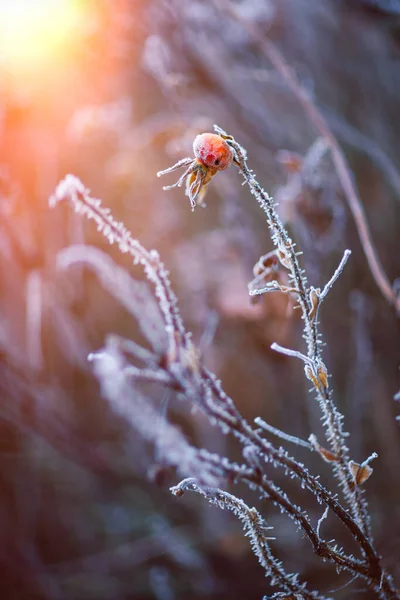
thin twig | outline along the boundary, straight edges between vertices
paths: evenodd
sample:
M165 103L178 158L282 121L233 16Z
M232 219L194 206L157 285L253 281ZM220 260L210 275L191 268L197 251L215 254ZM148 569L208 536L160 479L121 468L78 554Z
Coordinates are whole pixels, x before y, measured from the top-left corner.
M271 349L279 353L289 356L293 357L298 358L307 364L312 364L312 360L311 359L300 352L292 349L285 348L274 342L270 345Z
M348 259L351 254L351 251L347 249L344 254L337 268L331 278L325 286L319 296L319 303L321 304L326 297L333 285L341 274Z
M256 417L254 420L255 424L262 428L263 430L267 431L280 438L284 440L292 443L306 448L310 450L314 450L310 443L295 436L290 435L274 427L259 417Z
M266 35L259 30L258 26L238 12L230 0L214 0L215 4L225 12L227 12L246 29L249 34L282 77L300 104L314 127L325 140L331 152L334 165L349 207L353 216L363 250L368 262L371 273L382 294L390 304L394 306L397 312L400 312L400 298L396 295L379 259L369 228L363 205L358 193L351 171L344 154L326 119L310 97L308 93L299 80L294 70L288 63L276 45L268 39Z
M305 600L324 600L325 597L314 591L309 591L305 584L300 584L297 579L297 575L286 573L282 563L274 557L268 542L271 538L266 535L266 531L273 528L267 526L264 520L255 508L251 508L240 499L233 495L218 488L213 488L205 486L200 486L195 478L187 478L169 490L176 496L182 496L185 491L191 491L203 495L209 502L218 506L222 509L226 508L232 511L242 522L246 533L249 537L252 548L270 581L272 585L279 585L286 593L298 595Z
M318 521L317 528L316 532L319 537L320 535L320 529L323 521L327 518L329 510L329 507L327 506L323 514L319 520Z
M297 292L298 303L301 309L304 326L303 336L307 344L307 353L309 362L305 364L305 373L308 379L313 383L322 412L327 439L338 460L331 465L343 488L344 495L358 523L369 538L371 537L370 524L366 502L363 497L361 490L353 485L353 480L348 468L350 458L343 428L343 417L338 410L332 399L328 383L329 374L322 360L321 351L321 341L315 317L315 309L318 303L317 289L308 287L307 278L299 263L295 245L282 223L276 209L276 205L270 196L260 185L255 174L249 167L247 161L247 153L235 139L216 124L213 129L231 146L234 153L234 161L247 185L267 217L267 224L271 231L271 237L274 244L282 255L289 273L289 279L293 284Z

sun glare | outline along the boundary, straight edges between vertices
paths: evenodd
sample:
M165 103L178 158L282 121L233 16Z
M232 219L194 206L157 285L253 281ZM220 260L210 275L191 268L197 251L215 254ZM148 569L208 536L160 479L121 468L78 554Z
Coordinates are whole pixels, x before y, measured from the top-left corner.
M83 0L0 0L0 68L4 67L13 74L34 72L48 64L53 64L66 56L82 29L85 13Z

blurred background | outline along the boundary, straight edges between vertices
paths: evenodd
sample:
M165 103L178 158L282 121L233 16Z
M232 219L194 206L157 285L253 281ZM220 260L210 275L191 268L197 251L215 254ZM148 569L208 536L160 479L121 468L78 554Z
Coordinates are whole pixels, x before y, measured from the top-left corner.
M141 439L102 398L86 355L102 346L108 332L139 340L139 327L87 268L56 269L58 251L71 244L86 243L104 250L139 280L143 274L66 205L50 212L47 200L65 173L77 174L147 248L157 248L169 270L185 321L211 367L248 420L259 416L287 432L305 438L313 431L322 439L319 411L297 362L270 351L271 342L301 349L301 321L284 296L269 294L252 306L246 289L255 261L272 248L264 217L234 168L218 175L210 186L206 207L193 213L181 189L164 192L161 186L176 180L157 180L156 172L191 154L194 136L218 123L248 149L249 160L262 185L280 202L279 212L304 254L302 260L313 286L324 286L348 247L353 256L321 311L325 353L338 406L345 414L352 459L361 462L374 450L380 454L366 487L376 544L385 564L400 581L400 441L395 394L399 389L399 323L374 283L330 157L300 105L243 24L252 23L279 48L330 125L349 161L382 263L391 281L400 276L400 5L396 0L231 0L240 18L234 18L215 1L195 0L0 0L0 597L5 600L104 600L259 599L272 592L236 518L190 495L178 500L167 491L178 476L163 464L163 457ZM258 505L275 529L273 547L288 567L327 595L351 579L314 558L309 544L281 513L244 490L232 487L231 491ZM150 399L162 415L180 424L192 443L240 460L240 448L171 395L157 388ZM274 470L276 481L307 509L314 523L321 517L321 506ZM332 485L328 464L300 449L297 454L328 485ZM333 594L337 598L372 598L360 581ZM327 517L324 535L344 542L333 517Z

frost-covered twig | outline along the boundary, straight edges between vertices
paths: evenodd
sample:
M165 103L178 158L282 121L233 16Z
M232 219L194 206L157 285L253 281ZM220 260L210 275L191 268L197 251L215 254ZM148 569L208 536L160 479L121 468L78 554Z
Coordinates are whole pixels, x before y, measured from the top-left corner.
M132 236L123 223L116 221L111 215L109 209L102 207L101 200L91 196L89 191L76 176L68 174L59 184L49 202L52 207L64 200L68 200L73 204L75 211L95 221L98 229L108 240L110 244L117 243L121 253L129 253L132 257L135 264L141 264L144 268L147 278L154 284L156 297L165 320L165 329L168 337L170 354L176 356L178 352L179 341L184 345L189 342L185 337L184 327L179 313L176 297L171 288L167 271L160 260L158 252L154 250L148 251L136 240Z
M364 577L376 587L380 586L382 573L379 557L370 541L349 514L347 510L340 505L335 496L322 485L317 477L312 476L306 468L282 449L274 447L271 443L260 436L258 432L253 430L236 410L236 424L232 427L228 421L224 421L224 415L223 411L219 414L213 411L215 404L207 404L203 402L203 407L212 420L221 426L223 431L230 431L245 445L254 447L265 461L270 462L275 466L283 468L287 474L300 480L302 486L306 488L331 510L349 530L356 541L360 546L369 566L348 556L348 560L341 554L336 554L317 537L303 511L291 503L288 499L272 482L268 481L252 471L248 473L241 472L239 479L262 490L275 503L285 512L293 518L308 536L317 554L325 557L339 566ZM220 383L213 375L203 368L202 373L203 377L211 387L214 394L223 406L231 406L232 401L221 388ZM385 588L383 598L397 598L391 579L388 575L384 582ZM379 572L379 576L374 574Z
M257 425L263 429L284 440L309 449L312 449L312 445L308 442L301 439L296 436L292 436L272 426L259 417L258 417L253 420Z
M169 466L175 467L182 477L193 472L204 483L210 485L216 485L225 474L222 464L208 459L208 453L204 450L193 447L178 428L163 418L148 399L133 385L129 373L129 367L113 340L108 340L103 350L91 356L95 374L100 383L103 397L110 403L111 408L129 423L133 429L139 433L143 439L151 442L155 445L157 452Z
M230 14L237 21L247 30L249 34L282 77L286 84L300 104L314 127L323 138L330 149L334 165L349 207L352 213L363 249L372 275L383 296L400 313L400 299L395 292L379 259L370 231L362 202L345 156L327 121L300 81L295 71L288 63L276 45L252 22L236 9L235 5L229 0L214 0L215 4L226 13Z
M323 521L327 518L329 510L329 507L327 506L323 514L319 520L318 521L317 528L316 532L319 537L320 534L320 529Z
M282 354L293 357L298 358L304 362L304 363L309 365L313 363L311 359L300 352L296 350L289 349L281 346L275 342L271 344L271 349Z
M268 542L272 538L268 536L267 531L273 528L267 526L264 520L255 508L250 508L245 502L233 495L218 488L213 488L199 485L195 478L187 478L169 490L176 496L182 496L185 491L191 491L202 495L212 504L216 504L219 508L231 510L242 522L245 532L249 538L252 549L264 570L272 586L278 586L286 592L292 594L300 594L304 600L322 600L327 597L321 595L317 592L307 590L306 584L299 583L297 574L287 574L281 561L274 557Z
M319 298L320 304L324 300L335 282L341 274L348 259L351 254L351 251L347 249L344 254L337 268L331 278L325 286L321 293L320 292Z
M332 451L339 458L332 465L334 471L339 480L354 516L361 528L367 536L371 536L367 506L359 488L354 486L348 464L350 459L345 439L346 435L343 429L343 417L338 410L332 399L328 381L328 372L321 355L321 342L316 315L319 302L315 288L308 286L307 278L299 263L295 245L282 223L272 199L263 189L258 182L254 173L247 165L247 153L235 139L218 126L214 125L215 131L224 138L231 147L234 153L234 161L247 185L267 217L267 224L271 231L271 238L277 249L280 261L289 273L289 279L296 292L298 303L301 308L304 332L303 336L307 344L307 350L308 364L305 364L305 373L308 379L312 382L321 408L326 435ZM325 297L340 273L348 257L348 252L346 252L337 270L324 289ZM300 352L280 349L286 353L300 357Z

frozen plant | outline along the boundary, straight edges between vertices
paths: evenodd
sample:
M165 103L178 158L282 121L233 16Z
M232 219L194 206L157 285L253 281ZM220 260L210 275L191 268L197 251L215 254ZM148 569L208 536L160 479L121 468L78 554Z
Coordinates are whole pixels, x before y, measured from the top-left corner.
M154 336L147 335L152 351L116 336L108 340L104 348L91 356L103 395L118 412L126 416L130 424L146 439L159 444L160 421L154 409L142 400L135 387L137 381L153 382L177 392L181 398L202 410L212 423L240 441L244 463L238 464L225 457L192 447L174 425L166 427L165 463L177 467L184 480L170 490L179 497L187 490L198 492L215 505L231 510L240 518L251 541L251 545L271 584L280 588L272 598L321 599L328 597L299 580L298 575L287 572L284 566L274 555L265 521L257 510L249 507L240 499L220 489L223 482L242 483L272 502L300 528L308 539L315 554L334 565L338 571L347 571L353 579L362 578L379 599L386 600L400 598L391 576L383 567L372 536L368 507L362 485L372 474L371 461L377 456L375 452L361 463L352 460L347 447L343 419L335 404L329 384L329 373L323 357L318 317L321 305L344 268L351 252L347 250L331 278L322 289L311 286L299 262L299 253L279 217L273 200L262 188L248 165L246 152L234 138L215 125L215 134L201 134L195 143L195 158L186 158L158 175L168 173L180 167L188 168L175 185L185 184L192 208L216 172L232 164L236 166L264 213L275 249L258 261L248 290L251 296L272 292L289 294L301 311L306 350L288 349L273 343L273 350L303 361L305 377L310 381L322 413L326 442L322 445L313 434L307 441L288 435L257 417L254 427L244 419L214 374L207 369L180 316L176 297L171 287L168 274L156 250L148 251L114 218L76 177L69 175L60 183L50 201L52 205L64 200L70 201L76 211L95 221L100 231L124 253L129 253L135 263L143 266L146 276L153 285L166 335L165 346L154 343ZM281 447L276 446L265 434L308 448L330 464L341 489L342 499L338 498L337 491L328 489L302 464ZM306 511L295 503L264 471L265 463L270 463L311 493L323 507L322 516L315 526ZM348 531L358 547L357 556L322 537L321 528L329 510ZM102 272L101 262L96 256L96 272ZM132 305L131 314L136 317L139 312ZM130 299L123 302L129 311ZM141 327L145 335L151 328ZM79 260L79 252L72 260ZM103 270L111 270L107 263ZM211 139L211 151L207 145Z
M175 184L163 187L164 191L177 187L181 187L186 179L186 194L189 198L192 209L193 211L197 204L202 204L203 200L205 196L208 184L213 176L219 171L224 170L229 167L232 162L233 156L232 151L229 145L221 136L210 133L203 133L196 137L193 144L193 150L196 158L187 157L179 161L174 165L163 171L157 173L158 177L172 172L182 167L188 167Z

